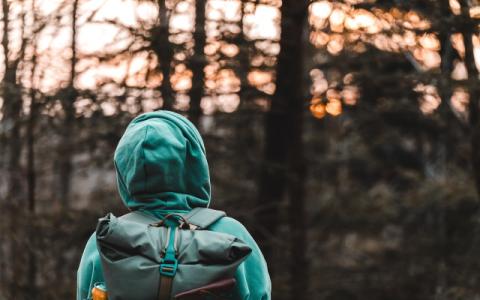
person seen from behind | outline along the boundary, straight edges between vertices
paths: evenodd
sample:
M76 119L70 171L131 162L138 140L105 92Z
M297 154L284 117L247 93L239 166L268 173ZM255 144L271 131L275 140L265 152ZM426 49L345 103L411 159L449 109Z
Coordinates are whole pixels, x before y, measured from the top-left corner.
M124 204L130 211L142 213L153 220L162 221L166 216L174 214L179 216L188 215L190 211L209 207L211 198L210 178L205 149L201 136L193 124L180 114L168 111L156 111L139 115L129 124L115 151L114 160L119 194ZM244 226L235 219L225 216L215 221L205 229L209 231L229 235L248 246L250 252L234 271L234 283L231 299L271 300L271 283L265 259L255 241ZM96 236L93 232L86 245L77 271L77 300L94 300L95 286L101 286L109 296L109 288L102 263Z

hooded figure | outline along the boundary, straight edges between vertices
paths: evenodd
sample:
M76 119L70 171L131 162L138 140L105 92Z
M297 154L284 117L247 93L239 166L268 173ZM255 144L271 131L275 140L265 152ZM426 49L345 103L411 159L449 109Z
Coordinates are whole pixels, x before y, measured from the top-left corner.
M129 124L115 151L114 160L116 171L118 189L123 202L131 210L140 210L160 219L168 213L185 213L196 207L209 207L211 193L209 173L204 144L200 135L192 123L179 114L167 111L158 111L140 115ZM251 247L252 253L238 268L235 275L236 283L236 299L249 299L254 300L271 299L271 284L266 263L258 246L244 226L233 218L225 217L210 226L208 230L230 234L242 240ZM104 282L103 274L94 232L87 243L77 273L77 300L92 300L91 292L94 285Z

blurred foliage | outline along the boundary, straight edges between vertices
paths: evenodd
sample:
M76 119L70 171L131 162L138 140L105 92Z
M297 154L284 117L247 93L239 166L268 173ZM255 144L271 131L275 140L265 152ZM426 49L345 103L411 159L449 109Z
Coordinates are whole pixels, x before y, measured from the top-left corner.
M480 298L479 245L480 142L478 60L475 56L479 48L478 23L480 7L476 1L360 1L283 1L291 10L286 13L280 1L105 1L2 1L2 63L0 141L0 299L74 299L77 267L84 245L96 226L96 219L111 211L118 215L126 212L116 192L112 158L116 145L130 119L142 112L166 107L186 115L196 123L205 140L213 184L213 206L244 222L267 252L274 286L274 299L376 300L475 299ZM298 267L295 229L305 233L306 246L299 250L308 264ZM306 282L304 295L290 295L297 280ZM294 204L306 207L301 213L303 222L292 222ZM205 18L195 16L196 5L205 5ZM265 175L280 178L281 186L264 180ZM275 196L272 208L262 196ZM305 275L292 279L291 272ZM292 189L303 191L297 198ZM265 207L275 215L266 215ZM195 44L204 46L203 53Z

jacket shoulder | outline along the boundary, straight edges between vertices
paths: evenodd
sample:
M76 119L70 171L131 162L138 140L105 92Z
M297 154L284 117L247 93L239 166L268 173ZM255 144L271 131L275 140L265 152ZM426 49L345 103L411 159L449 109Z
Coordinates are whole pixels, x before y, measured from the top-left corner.
M213 223L208 229L213 231L227 233L231 234L237 237L241 237L237 235L239 235L244 236L242 235L248 234L248 230L246 228L242 223L232 217L226 216L217 221L217 222Z
M253 248L258 249L258 247L255 241L246 227L242 223L235 219L231 217L226 216L219 220L215 223L211 225L208 229L212 231L224 233L229 234L240 239L245 242Z

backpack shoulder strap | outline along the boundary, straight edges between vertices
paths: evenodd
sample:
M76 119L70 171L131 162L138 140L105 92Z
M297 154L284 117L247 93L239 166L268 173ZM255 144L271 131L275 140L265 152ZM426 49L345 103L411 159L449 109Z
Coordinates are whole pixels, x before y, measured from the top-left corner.
M220 219L226 216L226 213L223 211L206 208L195 208L188 213L184 217L191 226L191 229L205 229Z
M128 221L130 221L143 224L150 224L156 222L158 222L158 219L152 216L142 212L138 211L132 211L120 217L120 219Z

